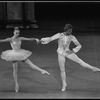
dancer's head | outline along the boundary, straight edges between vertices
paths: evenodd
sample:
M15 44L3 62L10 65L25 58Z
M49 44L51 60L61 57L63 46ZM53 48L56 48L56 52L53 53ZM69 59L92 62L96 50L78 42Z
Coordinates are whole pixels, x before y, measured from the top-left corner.
M17 37L20 35L20 31L18 27L15 27L14 30L14 36Z
M65 24L64 29L63 27L64 32L66 35L70 35L72 32L73 26L72 25L68 23L69 24Z

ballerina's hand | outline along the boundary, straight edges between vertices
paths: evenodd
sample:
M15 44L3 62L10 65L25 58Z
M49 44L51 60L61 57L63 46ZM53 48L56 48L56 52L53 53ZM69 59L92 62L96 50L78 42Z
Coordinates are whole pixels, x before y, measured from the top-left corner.
M41 41L38 39L36 39L37 44Z
M50 75L50 73L45 70L42 70L41 73L43 74L47 73L46 74Z

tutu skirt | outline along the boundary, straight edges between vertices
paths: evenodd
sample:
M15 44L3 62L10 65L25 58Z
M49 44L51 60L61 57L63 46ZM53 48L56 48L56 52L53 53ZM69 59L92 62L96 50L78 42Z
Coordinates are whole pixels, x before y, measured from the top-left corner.
M27 59L30 55L31 57L32 52L27 50L21 49L17 51L13 50L7 50L2 52L1 57L3 59L7 61L21 61Z

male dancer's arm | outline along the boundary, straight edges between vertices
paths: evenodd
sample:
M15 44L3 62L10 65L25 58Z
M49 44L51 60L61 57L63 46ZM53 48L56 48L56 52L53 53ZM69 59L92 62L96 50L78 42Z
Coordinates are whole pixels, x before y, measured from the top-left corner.
M73 49L74 52L76 53L80 50L82 46L76 38L75 36L72 36L72 41L75 43L76 47L74 48Z
M50 37L47 37L43 38L40 40L42 44L46 44L50 42L59 38L60 38L60 33L58 33Z

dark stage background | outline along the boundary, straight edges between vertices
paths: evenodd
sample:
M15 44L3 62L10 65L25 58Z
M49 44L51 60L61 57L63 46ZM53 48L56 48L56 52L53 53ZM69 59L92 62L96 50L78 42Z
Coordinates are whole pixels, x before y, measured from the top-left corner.
M26 3L19 3L17 4L21 6L18 9L14 6L17 10L13 9L14 10L18 13L20 12L19 16L15 17L12 14L10 18L10 14L9 12L7 13L8 9L7 8L7 4L3 3L0 2L0 17L1 21L0 26L0 39L5 39L3 38L11 37L13 34L13 28L11 27L7 28L6 26L12 25L13 27L16 26L31 26L28 28L20 28L21 32L20 36L29 37L35 37L41 39L42 37L46 37L51 36L57 33L57 32L61 32L64 30L62 30L65 24L68 23L72 24L74 28L73 29L73 33L82 45L82 48L77 54L81 59L90 64L99 68L100 68L100 16L99 12L100 6L100 2L45 2L35 2L34 4L30 2ZM1 91L0 97L4 98L4 94L7 97L30 97L37 98L41 97L46 98L80 98L92 97L99 98L100 96L100 72L94 72L88 69L82 67L78 64L66 58L66 69L67 81L68 85L66 91L62 93L61 90L61 85L62 87L61 80L60 71L58 63L56 49L57 51L57 40L54 41L46 45L38 44L37 45L35 41L32 42L28 41L23 41L22 44L22 48L28 50L32 51L33 54L31 55L30 59L33 63L42 68L46 70L50 73L50 76L46 75L41 75L41 73L31 69L29 66L21 62L19 62L18 76L18 81L20 88L19 93L19 94L13 94L14 90L14 82L12 74L12 66L11 62L7 62L1 59L0 60L0 93ZM6 50L11 49L10 44L5 42L0 44L0 51L2 54L2 51ZM72 43L71 44L70 49L71 49L76 46ZM34 95L32 94L23 94L26 93L35 93ZM35 25L39 26L37 27L31 27ZM18 7L20 6L15 5ZM8 19L9 16L10 19ZM18 20L15 19L18 18ZM21 22L21 24L18 23ZM21 95L20 92L22 93Z

